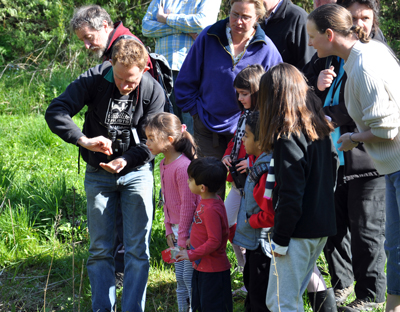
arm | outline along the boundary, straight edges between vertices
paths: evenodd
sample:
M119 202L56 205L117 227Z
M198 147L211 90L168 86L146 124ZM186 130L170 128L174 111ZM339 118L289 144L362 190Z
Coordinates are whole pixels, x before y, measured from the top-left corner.
M264 194L266 182L267 177L268 173L264 173L261 177L258 184L254 186L253 194L254 198L261 210L259 213L252 215L249 219L249 223L252 228L263 228L272 227L274 223L274 217L275 213L273 209L272 203L272 199L264 198Z
M360 71L355 80L358 83L353 83L349 88L351 92L355 92L359 99L356 103L349 103L352 105L359 105L363 113L362 121L369 129L359 133L352 134L350 139L350 133L345 133L339 138L338 143L343 143L339 150L347 151L357 146L356 142L375 143L393 140L398 134L398 128L400 125L398 106L391 98L390 90L387 88L382 80L378 80L368 73L364 71Z
M168 25L176 30L178 30L183 33L199 33L206 27L216 22L221 2L221 0L202 0L200 4L196 9L194 14L179 14L172 13L167 15L166 24Z
M65 91L57 98L53 99L46 111L45 118L50 130L57 135L67 143L75 144L82 143L85 148L94 142L88 142L82 137L85 137L80 128L73 122L72 117L82 110L85 104L90 104L94 97L98 87L102 78L101 72L110 64L107 62L90 69L81 75L67 87ZM101 145L105 146L106 144L103 139L99 139L99 142L102 141Z
M157 21L157 14L162 1L158 0L153 0L150 4L144 17L142 21L142 32L144 36L158 38L181 33L178 29L175 29L164 23Z
M359 74L358 78L362 82L358 84L361 107L364 115L363 118L365 125L371 129L371 133L375 136L384 139L394 139L398 133L398 129L400 125L398 104L391 98L390 90L386 88L385 83L381 80L377 80L371 75L365 72ZM377 140L372 137L370 137L371 140Z
M204 243L193 250L189 250L188 253L189 260L192 262L201 258L211 253L216 250L221 246L222 240L222 227L220 215L213 210L212 207L208 207L203 215L202 219L206 228L207 234L208 239Z
M149 7L145 16L142 22L142 34L149 37L162 37L174 34L187 33L199 33L207 26L216 22L221 2L221 0L202 0L198 6L195 7L191 4L182 5L181 12L172 13L168 13L168 2L163 9L159 0L153 0Z
M200 100L200 88L202 83L204 55L204 47L206 43L207 35L203 32L195 41L183 63L175 84L174 89L177 106L181 108L185 112L189 112L191 116L197 114L197 105Z
M178 246L186 249L186 242L189 238L189 233L193 218L198 202L198 196L192 193L190 190L187 182L188 178L187 170L187 166L183 166L176 171L176 177L180 199L181 204L180 211L179 227L178 236Z
M304 147L300 146L296 141L300 139L292 135L290 139L282 137L275 141L274 146L274 163L276 182L278 187L276 195L275 191L273 195L278 197L276 199L277 203L273 235L273 239L279 246L288 246L296 225L302 214L302 207L304 191L306 184L305 170L306 164Z
M395 138L383 138L375 136L370 129L364 132L358 133L351 133L349 132L342 135L340 137L337 143L342 143L342 144L339 148L340 151L348 151L352 149L358 145L360 143L375 143L389 141L391 141ZM351 139L350 137L351 134ZM352 143L355 142L357 143Z

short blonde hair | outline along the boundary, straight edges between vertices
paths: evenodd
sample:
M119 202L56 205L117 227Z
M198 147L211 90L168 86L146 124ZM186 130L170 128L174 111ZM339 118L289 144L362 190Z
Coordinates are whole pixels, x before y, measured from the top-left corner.
M230 2L231 8L235 2L252 3L254 4L256 12L256 15L260 18L258 18L259 20L264 18L266 14L266 10L265 8L262 0L230 0Z
M117 42L113 48L112 55L112 60L114 65L118 62L124 66L127 67L137 66L140 70L144 70L147 63L148 58L148 54L145 48L141 43L136 40L132 39L122 39Z

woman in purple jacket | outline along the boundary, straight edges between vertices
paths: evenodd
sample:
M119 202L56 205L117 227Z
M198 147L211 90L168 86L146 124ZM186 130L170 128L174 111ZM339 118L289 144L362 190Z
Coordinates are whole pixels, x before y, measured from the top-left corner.
M231 139L235 130L240 113L237 103L233 82L236 76L243 68L253 64L261 64L266 70L282 61L280 54L270 39L266 36L257 22L265 15L265 11L262 0L231 0L231 10L230 15L227 19L219 21L203 30L195 41L186 58L179 73L175 87L176 104L185 112L189 112L194 120L194 137L200 149L200 155L221 158L225 151L228 143Z

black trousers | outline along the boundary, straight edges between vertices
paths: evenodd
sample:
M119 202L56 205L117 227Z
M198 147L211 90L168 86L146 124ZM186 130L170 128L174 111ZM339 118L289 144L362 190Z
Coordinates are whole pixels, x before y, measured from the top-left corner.
M246 249L246 261L243 273L244 284L248 292L246 297L245 304L245 312L270 312L266 305L266 296L267 292L271 259L263 253L260 246L256 250L252 250Z
M222 159L228 144L233 137L233 134L218 134L209 130L203 123L197 113L193 118L194 138L198 146L199 151L198 152L199 156L204 157L215 157L219 159ZM225 183L223 187L218 193L218 194L224 201L225 197Z
M355 289L356 297L362 300L380 302L385 302L386 278L384 271L386 258L384 248L385 234L385 182L384 177L369 177L359 178L345 182L343 178L343 165L338 170L338 183L335 193L335 200L337 235L329 238L324 249L324 253L328 263L332 286L336 289L346 288L356 281Z
M233 306L230 275L230 270L219 272L201 272L193 269L192 288L192 312L233 312Z

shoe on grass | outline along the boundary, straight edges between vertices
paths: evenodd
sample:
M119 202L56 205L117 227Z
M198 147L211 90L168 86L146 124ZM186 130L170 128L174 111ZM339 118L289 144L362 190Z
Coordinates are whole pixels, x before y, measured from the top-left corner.
M350 285L350 286L343 289L335 289L334 293L335 295L335 300L337 304L337 305L341 305L342 303L346 301L346 300L349 296L354 290L354 286L352 285Z
M374 311L380 309L382 309L384 305L384 302L378 303L369 301L365 301L360 299L355 299L355 300L348 304L348 305L337 308L339 312L351 312L370 311Z

